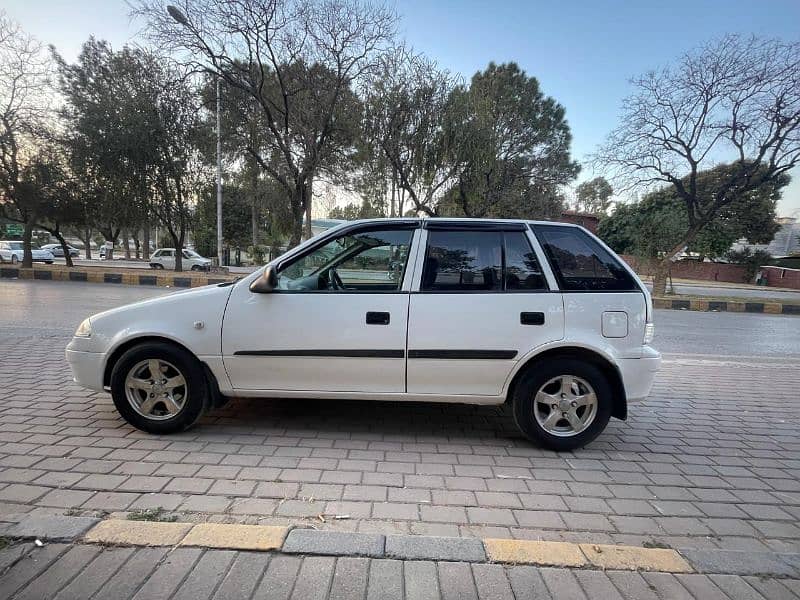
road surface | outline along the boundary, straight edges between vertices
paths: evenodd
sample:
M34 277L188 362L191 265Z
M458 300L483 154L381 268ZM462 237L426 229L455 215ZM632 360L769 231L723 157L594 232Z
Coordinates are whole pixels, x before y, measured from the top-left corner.
M800 357L800 317L794 316L736 313L714 313L668 310L657 310L655 314L656 334L654 346L664 353L739 356L758 356L763 358ZM173 289L66 282L38 282L18 280L2 280L0 284L0 333L7 335L22 335L26 337L35 331L45 335L71 333L84 317L107 309L144 299L175 292Z

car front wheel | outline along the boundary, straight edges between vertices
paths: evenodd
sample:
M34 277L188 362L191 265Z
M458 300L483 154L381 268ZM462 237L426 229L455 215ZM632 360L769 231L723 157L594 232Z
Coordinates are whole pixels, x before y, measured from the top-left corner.
M170 344L161 342L145 342L126 351L115 364L111 377L111 390L114 403L121 416L134 427L150 433L164 434L182 431L192 426L203 414L210 402L208 387L202 367L198 360L186 350Z
M607 426L612 410L612 391L607 379L600 369L589 363L570 358L558 358L535 366L524 375L515 389L513 399L513 410L516 423L526 437L537 444L556 451L567 451L582 447L594 440Z
M16 255L12 255L11 260L11 264L14 265L18 264L18 259Z

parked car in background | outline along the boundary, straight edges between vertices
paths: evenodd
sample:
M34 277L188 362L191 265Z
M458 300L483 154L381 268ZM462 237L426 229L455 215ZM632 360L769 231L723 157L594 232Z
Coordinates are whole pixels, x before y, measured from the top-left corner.
M17 264L18 260L16 256L10 249L6 248L0 242L0 264L5 263Z
M11 252L12 258L10 262L15 263L23 261L24 253L23 241L8 240L10 241L0 240L0 248ZM39 248L36 244L32 244L32 260L35 262L43 262L47 264L53 264L55 256L50 251Z
M212 262L210 259L203 257L193 250L184 249L182 252L182 267L184 270L201 271L206 271L210 269ZM164 248L156 250L151 256L149 262L151 268L158 269L174 269L176 250L173 248Z
M48 244L41 246L41 249L49 251L56 257L64 257L64 252L62 247L60 243L55 244ZM79 256L80 252L78 249L68 245L69 256L74 257Z
M366 399L495 405L509 403L519 429L529 439L553 450L572 450L593 441L613 417L627 419L628 404L647 397L662 357L650 345L653 335L653 307L649 292L633 271L608 246L582 227L546 221L443 219L380 219L347 223L314 237L240 281L189 290L114 309L88 318L79 326L65 353L77 383L94 390L109 390L120 414L135 427L159 435L189 428L209 408L223 404L226 397L245 397L343 400Z

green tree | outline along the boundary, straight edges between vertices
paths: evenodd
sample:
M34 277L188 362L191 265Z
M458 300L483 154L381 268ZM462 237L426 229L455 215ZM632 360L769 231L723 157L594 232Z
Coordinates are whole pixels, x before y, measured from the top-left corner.
M0 12L0 214L24 224L23 236L24 252L22 267L32 267L31 241L34 225L46 207L35 194L30 194L33 187L31 180L38 169L38 154L48 135L48 111L47 100L50 96L50 65L43 45L25 32L1 10Z
M236 185L224 185L223 190L223 240L226 245L233 247L245 247L249 245L250 234L251 204L244 188ZM193 221L194 243L198 252L205 256L216 256L216 188L206 187L201 193L197 203Z
M536 78L529 76L514 63L500 64L490 63L486 70L475 74L468 87L459 86L454 92L450 127L457 137L454 146L458 155L454 162L462 165L452 192L461 214L470 217L503 216L515 214L518 198L533 190L553 190L575 178L580 166L570 158L571 133L565 118L565 109L553 99L544 95Z
M134 12L148 19L150 37L163 47L188 52L189 60L195 67L212 71L230 86L252 96L265 127L260 146L246 148L262 169L281 186L292 215L291 245L300 243L304 216L309 236L314 180L321 173L339 174L353 156L360 111L358 99L352 90L377 64L394 34L394 15L380 5L360 1L318 0L243 0L233 3L226 0L178 0L168 13L163 0L139 0Z
M673 66L648 73L634 80L635 92L624 101L621 124L612 132L596 157L596 164L605 169L625 188L666 184L672 187L682 206L685 228L672 247L663 252L654 274L654 292L664 294L670 261L687 246L691 246L708 226L738 199L746 202L752 192L776 181L800 162L800 88L797 77L800 67L800 43L728 35L685 55ZM732 162L709 185L700 186L700 176L722 158Z
M407 198L415 211L433 216L437 211L436 204L444 191L452 185L458 173L457 153L453 147L455 137L450 125L452 95L456 80L448 73L439 69L435 63L405 48L401 48L385 58L366 86L361 192L374 198L388 198L389 215L403 215Z
M656 265L681 241L688 225L683 203L673 187L665 187L648 194L636 204L620 204L612 215L601 220L598 233L616 252L636 255ZM789 176L784 174L756 189L745 192L723 208L717 215L685 248L690 252L714 258L724 256L735 241L743 238L752 243L768 243L778 229L775 219L775 210L783 188L789 183ZM711 195L721 179L727 178L729 170L736 169L736 165L723 165L702 173L696 179L700 195Z
M592 214L605 215L610 207L613 194L613 189L609 182L603 177L598 177L584 182L577 186L575 190L576 198L576 208L580 211Z

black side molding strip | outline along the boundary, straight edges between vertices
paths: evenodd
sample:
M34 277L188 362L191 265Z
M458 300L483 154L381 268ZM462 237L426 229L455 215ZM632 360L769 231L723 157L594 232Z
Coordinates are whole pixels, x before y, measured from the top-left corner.
M359 349L342 350L324 349L312 349L308 350L296 349L289 350L242 350L234 352L234 356L264 356L287 357L336 357L359 358L405 358L405 350Z
M491 360L503 360L512 359L517 356L517 350L408 350L408 359L438 359Z

